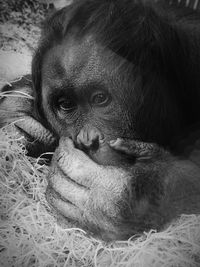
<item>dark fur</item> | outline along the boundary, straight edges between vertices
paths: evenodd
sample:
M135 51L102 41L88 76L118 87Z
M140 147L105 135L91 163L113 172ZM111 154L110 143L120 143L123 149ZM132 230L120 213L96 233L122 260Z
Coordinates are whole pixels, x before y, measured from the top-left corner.
M94 152L94 144L90 145L98 135L99 142L103 130L106 142L117 137L142 140L142 142L153 142L165 147L172 147L172 140L200 122L200 14L196 11L175 5L170 5L163 1L156 3L151 1L117 0L81 0L55 13L45 24L40 43L33 60L32 69L32 75L36 100L36 108L44 125L52 129L62 141L54 156L47 195L48 200L54 206L59 197L54 191L58 190L60 195L67 200L59 210L68 219L78 221L78 225L97 233L107 239L124 238L136 232L153 227L159 227L176 216L184 212L199 212L200 184L200 170L191 162L178 159L161 149L158 156L153 153L144 158L145 149L149 152L149 147L144 145L144 152L134 140L115 146L116 151L110 149L108 143L104 146L99 145ZM122 105L123 117L120 112L111 110L113 118L108 115L104 117L104 109L99 110L100 119L93 114L95 107L87 113L82 113L73 121L72 116L66 115L61 121L56 110L56 100L61 89L55 90L50 87L42 99L42 71L45 55L58 44L63 44L63 40L69 40L73 37L77 43L87 35L91 35L96 43L110 51L114 52L114 60L121 65L120 87L117 95L111 95L121 100L122 95L127 95L128 101ZM61 88L76 99L85 97L83 88L75 88L76 84L67 77L61 81L67 81L66 85ZM72 157L75 166L82 170L83 176L89 172L85 185L79 181L83 177L70 178L70 172L74 171L69 162ZM54 68L57 74L62 78L66 70L54 61ZM114 165L122 168L100 167L80 151L81 147L93 160L102 165ZM78 205L76 193L84 191L84 195L80 197ZM77 147L70 147L68 138L72 139ZM125 171L123 183L120 183L121 170ZM73 186L75 190L63 193L63 188L67 189ZM46 106L41 105L44 98L48 100ZM96 186L91 187L86 184L93 181ZM84 202L84 196L89 196L89 202ZM132 63L132 68L127 67L127 63ZM116 178L111 174L116 170ZM72 213L73 207L77 213ZM58 177L60 184L56 183ZM76 219L74 214L79 214ZM124 81L124 77L130 80ZM130 81L134 84L130 87ZM132 155L132 161L128 161ZM71 170L66 169L70 166Z
M200 67L200 44L200 20L197 13L186 9L182 9L162 3L158 5L149 1L145 2L137 1L106 1L82 0L71 6L59 11L46 22L39 47L35 55L33 62L33 80L36 92L36 95L40 102L41 84L41 70L42 60L46 52L57 43L61 42L64 37L72 34L81 39L87 33L92 33L100 43L126 58L130 61L134 63L134 73L139 93L138 96L138 108L136 116L137 128L142 139L148 141L153 141L163 145L168 145L173 136L181 133L187 127L198 122L200 118L199 104L200 102L200 77L199 73ZM77 28L74 34L73 28ZM38 108L42 109L40 103Z

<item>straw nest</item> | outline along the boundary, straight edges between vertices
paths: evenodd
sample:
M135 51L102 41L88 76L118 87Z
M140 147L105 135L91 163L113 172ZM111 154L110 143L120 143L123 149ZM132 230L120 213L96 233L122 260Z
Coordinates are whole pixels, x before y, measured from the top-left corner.
M183 215L169 226L163 231L159 232L152 230L140 236L133 236L129 240L125 241L106 244L101 241L88 236L83 230L72 228L62 228L57 224L55 219L51 214L44 194L47 183L45 178L49 168L41 158L35 159L28 157L23 142L23 138L16 133L13 124L0 130L0 211L1 215L0 228L0 266L12 267L18 266L22 267L61 266L131 266L144 267L179 266L181 267L200 266L200 215Z

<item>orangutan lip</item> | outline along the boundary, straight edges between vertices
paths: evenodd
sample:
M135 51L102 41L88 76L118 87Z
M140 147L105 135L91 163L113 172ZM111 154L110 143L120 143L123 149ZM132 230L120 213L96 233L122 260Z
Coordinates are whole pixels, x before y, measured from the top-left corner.
M48 186L46 190L46 194L51 194L52 197L56 199L59 199L66 203L68 203L75 206L74 204L65 198L58 192L54 189L52 185L48 184Z

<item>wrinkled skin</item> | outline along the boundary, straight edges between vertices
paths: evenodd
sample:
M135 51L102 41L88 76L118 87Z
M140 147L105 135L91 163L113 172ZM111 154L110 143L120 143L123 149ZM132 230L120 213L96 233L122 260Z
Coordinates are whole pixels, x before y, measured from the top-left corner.
M25 76L17 79L10 84L10 83L4 86L0 89L0 126L1 128L8 124L13 124L19 134L24 137L24 144L26 145L29 155L37 157L42 153L54 150L57 142L55 136L48 130L39 122L39 118L35 111L34 106L34 101L32 83L30 74Z
M75 147L73 141L67 137L61 138L59 145L54 154L48 178L49 183L47 188L46 195L48 201L59 215L58 217L63 223L63 218L68 223L84 228L90 233L96 235L105 240L122 239L127 238L131 235L153 227L159 229L164 223L169 221L177 215L184 212L185 213L198 212L200 208L197 204L199 203L199 168L189 160L179 160L155 144L119 139L110 142L100 139L98 149L92 151L89 158L86 149L90 149L93 140L102 135L93 129L86 131L82 129L77 137L77 144L84 149L85 152ZM1 102L0 108L5 112L1 114L1 127L20 118L26 119L34 111L33 104L33 100L25 98L4 98ZM36 141L31 147L29 142L32 130L25 134L27 148L30 155L39 154L42 145L43 149L52 150L51 142L46 145L49 140L42 139L38 147ZM19 83L13 85L13 89L33 95L31 83L27 84L25 79ZM33 127L34 131L39 134L43 126L35 120ZM24 134L26 130L26 124L20 124L20 134ZM117 167L111 166L103 166L102 163L105 165L117 165ZM98 159L101 164L97 163ZM92 160L91 155L94 155Z
M36 104L32 110L41 116L35 117L61 140L52 159L48 180L46 198L56 212L63 217L66 222L70 222L105 240L123 239L129 237L133 234L154 228L159 229L182 213L198 213L200 209L200 168L191 161L174 156L163 148L168 146L175 133L180 134L179 122L182 118L175 96L170 94L172 84L168 82L162 71L167 69L174 79L174 70L171 65L163 69L163 62L171 63L170 54L153 64L155 48L159 55L159 43L153 47L153 57L147 46L141 51L146 53L145 66L151 63L150 70L156 68L155 73L151 71L147 82L145 79L148 72L146 68L144 77L140 69L135 70L135 64L110 48L95 39L95 34L76 35L77 28L81 25L71 28L66 36L62 36L63 29L67 28L66 22L71 15L67 9L56 14L48 24L48 28L42 33L44 42L39 47L33 61L33 75L34 93L36 97ZM150 20L154 27L148 28L149 31L141 31L143 35L147 33L147 37L154 41L154 35L150 35L152 29L157 29L158 23ZM161 32L156 32L156 36L162 37L157 41L164 40L167 35L161 26ZM175 41L170 39L170 52L173 52ZM51 44L47 46L47 35L54 31L54 35L49 37ZM181 90L178 90L178 99L182 100ZM195 75L191 79L198 85ZM166 52L165 47L161 47L161 52ZM22 112L27 115L27 107ZM185 105L186 109L187 113L191 110ZM120 36L120 40L128 40ZM93 2L100 5L101 1ZM101 27L107 21L103 20ZM104 4L110 2L102 0ZM193 74L194 70L186 74ZM149 21L144 20L148 26ZM185 79L186 75L180 75Z
M59 146L54 155L51 170L49 176L49 182L46 194L47 199L52 206L70 222L81 227L105 240L122 239L130 237L131 234L135 234L146 229L154 228L158 229L181 213L198 213L200 209L200 169L189 160L178 160L154 144L148 144L132 141L126 142L120 139L112 143L112 148L125 153L131 154L136 158L135 163L129 171L123 168L110 166L105 167L94 162L83 152L75 148L73 142L68 138L61 138Z
M199 179L200 169L189 160L181 160L172 156L171 154L155 144L136 141L128 139L119 139L111 141L105 141L105 136L94 128L81 128L75 143L67 137L61 138L59 145L54 154L48 178L49 183L46 193L47 200L58 213L61 221L60 213L66 222L84 228L90 233L96 235L104 240L123 239L131 235L153 227L158 229L167 222L181 213L194 213L199 211ZM33 118L34 111L33 98L12 98L6 97L1 100L0 106L1 110L1 127L22 118L27 122L26 118L30 116L35 120L32 127L27 128L25 124L20 124L18 131L25 136L27 141L26 145L30 155L37 155L41 152L53 150L55 146L49 141L54 139L53 134L48 131L52 139L41 139L41 142L30 145L30 138L40 134L44 127L36 119L36 114ZM31 83L26 77L19 83L14 83L11 89L33 95ZM97 143L97 150L93 144Z
M127 238L131 235L152 228L160 229L164 224L182 213L194 213L200 211L200 169L190 161L177 159L156 144L134 141L139 136L132 123L135 109L128 110L131 88L126 87L123 96L116 98L117 91L120 91L121 84L118 80L120 68L113 71L114 65L111 52L102 49L87 40L78 44L74 41L52 48L46 56L44 60L42 72L42 101L43 113L51 125L52 129L61 137L59 146L54 154L48 179L49 183L46 194L47 199L54 209L65 218L66 222L70 222L106 240L121 239ZM101 105L92 102L92 98L102 92L99 85L96 90L94 84L98 84L98 79L102 75L105 85L103 93L110 96L111 100ZM54 62L60 62L62 72L57 72L58 65ZM73 85L68 86L68 80L73 80ZM79 56L80 51L85 54L83 58ZM127 62L127 69L132 67ZM125 80L129 79L128 71Z

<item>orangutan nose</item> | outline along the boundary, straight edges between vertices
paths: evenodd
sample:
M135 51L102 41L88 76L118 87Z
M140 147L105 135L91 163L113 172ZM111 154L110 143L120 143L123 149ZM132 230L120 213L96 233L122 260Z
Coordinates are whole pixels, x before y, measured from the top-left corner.
M78 148L82 149L91 150L98 150L98 149L100 145L103 141L103 134L96 128L92 127L85 127L81 129L81 130L77 136L77 144Z

